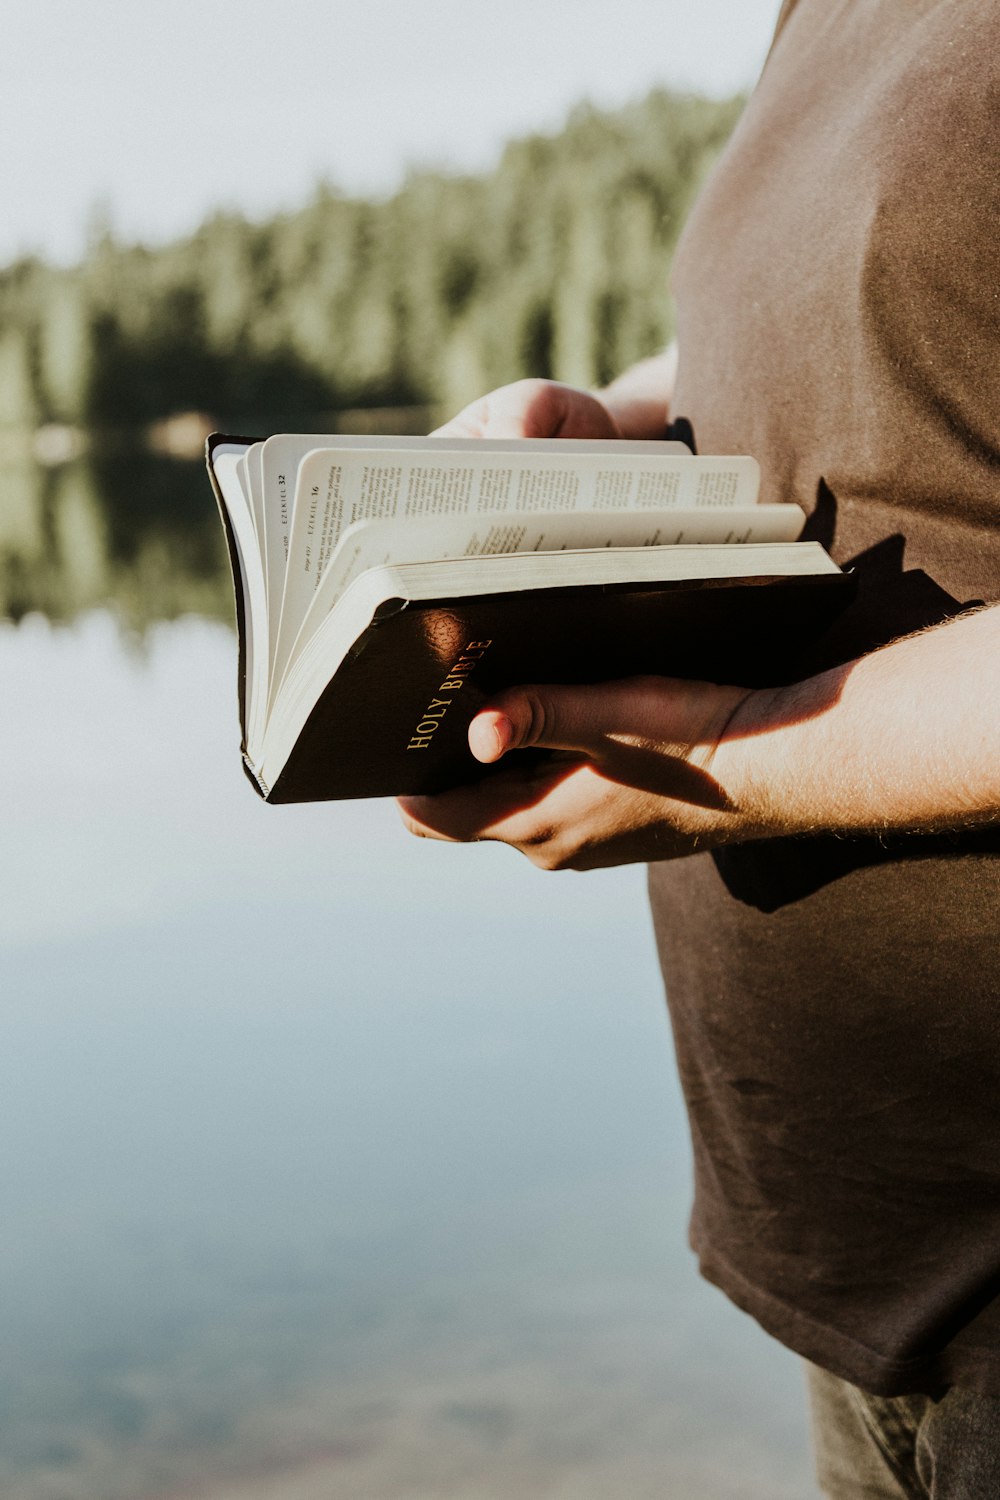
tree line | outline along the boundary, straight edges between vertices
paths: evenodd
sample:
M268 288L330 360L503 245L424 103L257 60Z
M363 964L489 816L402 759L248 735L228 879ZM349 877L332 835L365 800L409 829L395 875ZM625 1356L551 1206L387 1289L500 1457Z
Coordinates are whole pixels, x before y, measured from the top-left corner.
M742 100L715 101L658 90L633 107L609 113L581 105L558 134L531 136L509 144L493 171L474 176L425 171L412 174L394 195L378 200L346 196L324 184L301 210L256 224L235 213L217 213L190 236L157 248L120 243L108 227L95 230L81 264L65 270L28 257L0 271L0 426L27 429L52 422L95 428L137 428L176 411L199 410L238 430L285 417L296 427L310 417L358 407L425 405L456 408L484 390L529 373L590 385L663 346L672 332L667 280L670 257L692 197L736 121Z

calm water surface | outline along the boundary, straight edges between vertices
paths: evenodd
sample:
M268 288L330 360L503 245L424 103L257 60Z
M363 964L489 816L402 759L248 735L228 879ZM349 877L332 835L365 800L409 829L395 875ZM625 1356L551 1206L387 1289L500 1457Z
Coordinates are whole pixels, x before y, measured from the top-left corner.
M122 459L42 471L16 463L0 473L0 755L6 782L0 897L0 1492L9 1500L361 1500L564 1497L568 1500L803 1500L812 1494L796 1364L698 1278L684 1242L689 1150L638 870L548 878L497 847L447 848L407 840L386 803L269 810L257 802L238 769L228 587L207 487L197 466Z

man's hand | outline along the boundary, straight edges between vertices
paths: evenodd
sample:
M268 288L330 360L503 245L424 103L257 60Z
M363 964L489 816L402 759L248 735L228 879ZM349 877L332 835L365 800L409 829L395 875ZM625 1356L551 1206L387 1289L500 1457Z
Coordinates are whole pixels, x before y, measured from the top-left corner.
M787 835L915 832L1000 827L1000 606L967 614L790 687L752 690L652 677L591 686L517 688L499 695L470 725L470 748L487 764L509 755L513 766L478 784L433 797L402 799L404 822L417 835L453 840L493 839L511 843L544 869L584 868L677 857L725 843ZM517 766L519 748L543 746L555 752L550 760Z
M433 434L454 437L506 439L512 438L661 439L666 427L677 367L676 346L644 360L623 373L605 389L595 393L544 379L525 379L503 387L475 401Z
M588 392L553 381L538 379L524 379L494 391L472 403L432 435L452 437L507 439L539 438L618 439L624 435L604 404Z
M716 755L734 713L748 695L744 689L658 678L636 679L584 687L551 686L522 688L503 693L471 722L469 746L479 761L492 764L513 751L539 747L558 753L542 761L511 756L511 766L477 784L433 797L401 799L404 822L416 835L453 841L496 840L510 843L543 869L585 869L631 862L673 858L750 833L735 790L716 775Z

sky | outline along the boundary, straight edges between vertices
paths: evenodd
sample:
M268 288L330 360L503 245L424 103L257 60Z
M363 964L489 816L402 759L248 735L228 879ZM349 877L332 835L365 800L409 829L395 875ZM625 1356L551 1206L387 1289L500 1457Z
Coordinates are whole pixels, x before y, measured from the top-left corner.
M0 62L0 265L26 252L70 262L83 250L87 225L106 213L121 237L156 242L190 231L214 207L236 208L256 218L303 203L321 177L350 192L390 191L412 166L489 167L505 139L535 130L557 129L570 106L584 97L609 108L639 98L658 83L722 96L752 84L766 51L779 0L571 0L420 0L283 0L173 0L170 6L106 0L99 6L76 0L25 0L7 9Z

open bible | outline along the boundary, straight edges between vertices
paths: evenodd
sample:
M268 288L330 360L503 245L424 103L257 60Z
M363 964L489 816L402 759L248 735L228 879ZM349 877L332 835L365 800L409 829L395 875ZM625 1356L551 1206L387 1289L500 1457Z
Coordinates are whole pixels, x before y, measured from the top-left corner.
M467 722L493 691L520 682L597 681L649 672L748 683L783 681L803 637L813 638L844 604L848 579L817 543L798 541L806 517L794 504L759 504L759 471L753 458L694 456L682 443L572 440L500 441L280 434L263 441L215 435L207 443L207 463L229 543L237 606L240 710L244 766L263 798L282 802L434 791L484 772L466 748Z

